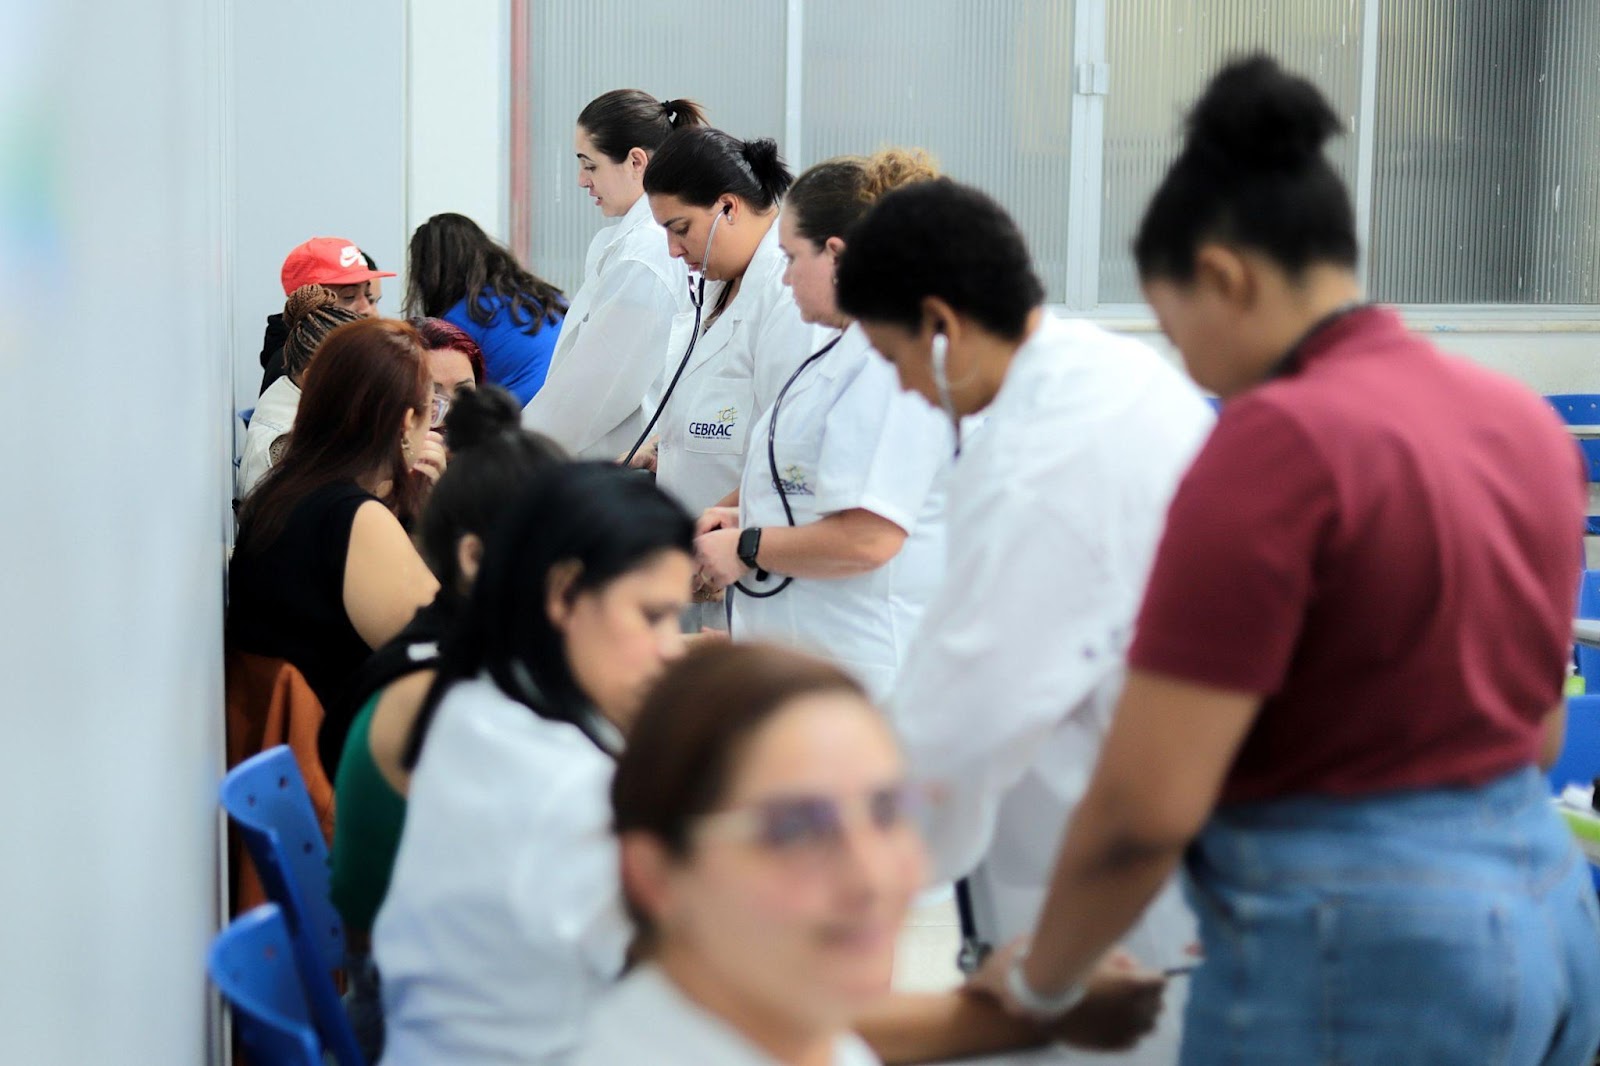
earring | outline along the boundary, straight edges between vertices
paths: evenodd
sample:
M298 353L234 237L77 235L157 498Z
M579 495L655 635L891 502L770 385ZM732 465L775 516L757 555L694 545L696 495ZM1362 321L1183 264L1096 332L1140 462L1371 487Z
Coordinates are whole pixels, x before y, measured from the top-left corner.
M411 458L412 446L409 438L402 436L401 445L401 449L403 457L409 460Z

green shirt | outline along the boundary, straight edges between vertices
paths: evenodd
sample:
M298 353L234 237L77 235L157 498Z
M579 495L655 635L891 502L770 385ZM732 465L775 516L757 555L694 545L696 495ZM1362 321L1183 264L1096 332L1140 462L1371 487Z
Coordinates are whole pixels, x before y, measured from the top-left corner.
M331 854L331 898L349 931L369 932L387 892L405 818L406 799L385 780L373 758L369 743L369 728L381 691L364 704L351 726L337 772L334 836Z

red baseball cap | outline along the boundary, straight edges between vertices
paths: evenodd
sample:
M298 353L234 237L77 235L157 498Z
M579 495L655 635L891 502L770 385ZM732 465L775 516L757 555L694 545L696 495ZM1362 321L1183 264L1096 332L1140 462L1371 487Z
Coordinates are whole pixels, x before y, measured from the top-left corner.
M294 248L287 256L282 266L281 279L286 297L302 286L309 284L336 286L355 284L376 278L395 277L396 272L376 271L369 268L359 247L352 242L339 237L315 237Z

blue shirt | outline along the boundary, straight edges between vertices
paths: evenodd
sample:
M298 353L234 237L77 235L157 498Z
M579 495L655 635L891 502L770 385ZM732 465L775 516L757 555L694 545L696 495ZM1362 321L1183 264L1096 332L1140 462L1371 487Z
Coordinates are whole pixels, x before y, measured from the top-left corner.
M462 329L478 343L484 360L486 381L505 388L516 396L519 404L524 405L542 388L564 320L564 307L555 308L558 319L555 323L546 322L532 336L526 332L528 321L515 322L500 297L490 296L487 301L494 313L486 326L472 320L465 297L440 317Z

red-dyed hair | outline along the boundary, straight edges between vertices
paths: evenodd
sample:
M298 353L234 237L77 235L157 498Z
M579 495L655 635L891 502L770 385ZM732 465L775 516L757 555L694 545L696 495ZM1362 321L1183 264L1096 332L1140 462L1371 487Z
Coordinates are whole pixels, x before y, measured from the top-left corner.
M246 499L240 514L239 551L270 543L283 527L294 507L313 491L335 482L361 479L377 473L393 485L385 504L405 523L417 517L425 487L423 476L412 474L401 444L406 410L426 420L431 396L431 382L420 334L402 321L370 318L339 326L318 346L304 374L301 397L286 452Z
M483 358L480 347L472 337L458 327L444 319L429 317L412 317L405 320L418 331L426 351L453 350L459 352L468 358L476 385L482 386L485 374Z

